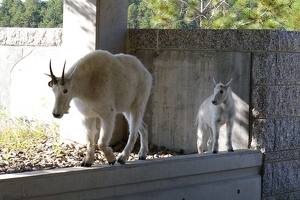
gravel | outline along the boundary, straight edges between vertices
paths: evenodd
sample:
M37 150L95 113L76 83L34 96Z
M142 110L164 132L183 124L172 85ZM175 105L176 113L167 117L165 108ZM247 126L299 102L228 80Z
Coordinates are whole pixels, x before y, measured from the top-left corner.
M62 143L60 144L55 142L43 141L40 145L32 146L29 150L25 151L21 151L13 152L6 154L6 150L4 146L0 146L0 174L7 174L25 172L35 171L40 170L46 170L58 168L63 168L80 166L82 160L85 154L86 150L86 145L79 144L74 142L70 143ZM177 151L168 149L164 147L159 147L153 144L149 144L149 153L146 159L152 159L175 156L181 155L185 152L182 150ZM95 160L94 164L107 164L107 160L105 158L103 153L95 146ZM125 146L125 142L121 142L111 147L117 157L121 152ZM138 154L139 146L138 141L128 159L128 161L133 161L138 159Z

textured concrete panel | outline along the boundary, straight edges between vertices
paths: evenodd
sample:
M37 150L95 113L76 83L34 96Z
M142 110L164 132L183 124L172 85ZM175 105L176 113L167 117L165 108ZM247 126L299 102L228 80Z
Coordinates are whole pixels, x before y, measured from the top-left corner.
M254 119L252 125L252 135L251 148L256 149L260 149L263 151L267 151L267 152L271 151L275 149L275 127L274 120L272 119Z
M271 118L278 117L285 117L300 116L299 96L300 92L300 86L254 86L253 91L252 98L252 102L253 108L259 112L257 117L260 118L273 117Z
M300 118L289 118L287 119L276 119L275 122L275 138L276 150L300 149Z
M267 52L261 53L263 52L256 52L258 53L253 53L252 76L254 85L255 84L274 84L276 79L276 53L271 53Z
M268 152L265 156L265 161L268 162L275 162L291 160L296 160L300 158L300 153L299 149L292 149L292 150L274 151Z
M277 53L276 72L276 77L273 78L276 80L276 84L300 84L300 54L298 53Z
M0 27L0 45L15 46L61 46L62 42L62 29L60 28L14 28Z
M253 64L252 73L254 84L300 84L300 55L296 53L282 53L258 52L253 54Z
M170 30L166 29L162 30L143 30L129 29L128 34L130 35L127 48L132 49L167 48L172 49L176 48L185 49L212 50L241 51L292 51L290 52L300 51L300 46L299 42L300 34L299 32L292 32L273 30L190 30L186 29L180 30Z
M289 161L277 162L273 164L273 180L272 191L274 194L283 193L294 191L299 189L300 187L300 160L293 160Z

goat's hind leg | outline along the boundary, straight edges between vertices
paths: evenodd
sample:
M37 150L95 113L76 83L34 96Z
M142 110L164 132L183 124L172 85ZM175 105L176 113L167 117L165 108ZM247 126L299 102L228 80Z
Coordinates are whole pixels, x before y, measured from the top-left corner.
M141 144L139 152L139 160L145 160L147 156L148 152L148 131L146 127L146 123L145 125L143 121L142 121L140 125L139 131L138 131L140 135L140 142Z
M129 135L127 143L123 151L118 159L118 162L122 164L126 164L125 163L128 159L131 152L133 148L137 138L137 135L141 122L142 121L139 113L141 112L135 110L130 112L127 112L123 113L128 122L129 126Z
M210 150L208 146L207 145L211 132L210 128L206 125L201 123L204 123L200 121L199 121L197 133L197 145L198 153L200 154L205 152L209 150Z

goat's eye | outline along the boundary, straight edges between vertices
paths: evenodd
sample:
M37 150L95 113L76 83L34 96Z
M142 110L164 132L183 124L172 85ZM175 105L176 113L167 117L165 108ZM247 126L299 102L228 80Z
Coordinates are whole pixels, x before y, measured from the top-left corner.
M65 94L69 91L66 89L64 89L63 92Z
M223 90L220 90L220 93L223 94Z
M51 87L53 86L53 82L51 80L49 83L48 81L48 86Z

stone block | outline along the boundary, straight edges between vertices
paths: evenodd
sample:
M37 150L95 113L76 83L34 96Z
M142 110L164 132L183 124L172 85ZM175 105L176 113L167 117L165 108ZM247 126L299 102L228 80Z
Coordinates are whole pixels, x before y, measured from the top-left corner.
M264 52L256 52L254 53L253 54L252 74L253 82L255 84L274 84L276 79L276 53Z
M296 149L300 149L300 118L287 118L285 119L276 119L275 122L275 138L276 150L283 150Z
M273 169L272 192L273 196L275 194L286 193L294 191L299 191L300 189L300 160L293 160L289 161L277 162L273 163Z
M275 124L273 119L255 119L253 120L252 129L252 135L251 148L256 149L260 149L267 152L271 151L275 149Z
M300 54L298 53L277 53L276 66L275 71L276 73L274 78L277 85L278 84L300 84Z
M265 155L265 161L268 162L276 162L292 160L296 160L300 158L300 153L299 148L297 149L287 150L273 151L267 152Z
M238 51L268 51L272 52L277 51L284 51L291 52L300 51L299 40L300 36L299 32L292 32L276 30L187 30L189 29L173 30L166 29L160 30L139 30L129 29L128 32L129 38L128 47L131 49L141 49L145 48L162 49L168 48L169 49L182 49L215 50Z
M273 181L273 164L271 163L266 163L263 165L262 172L262 197L268 196L272 195Z
M281 53L259 52L255 52L253 55L253 62L252 73L254 84L300 84L300 55L296 53Z
M127 51L131 50L140 49L158 49L157 37L158 37L159 30L153 29L131 29L127 30Z
M272 161L280 161L290 159L294 159L299 158L299 150L297 151L300 147L300 137L299 133L300 131L299 126L300 118L286 118L282 119L254 119L252 127L252 135L251 148L256 149L260 149L266 152L266 156L265 159L267 162Z
M257 118L270 118L283 117L295 117L300 115L299 97L300 91L300 86L295 86L254 86L252 96L252 103L253 107L258 113Z

